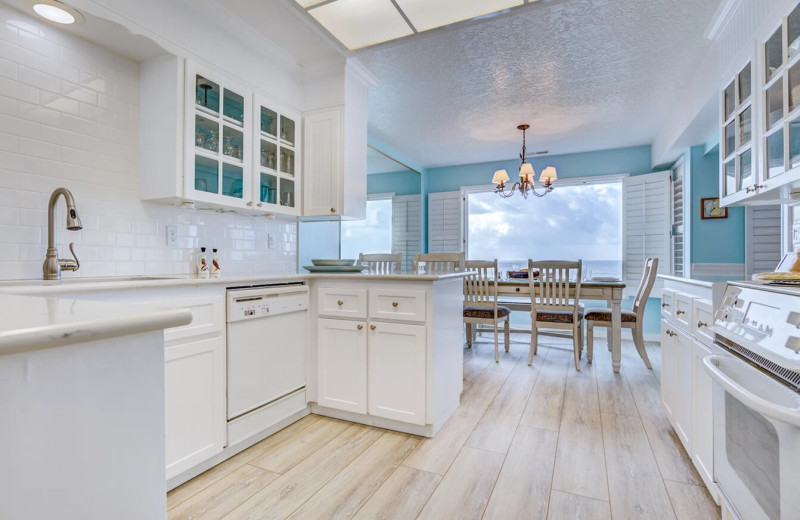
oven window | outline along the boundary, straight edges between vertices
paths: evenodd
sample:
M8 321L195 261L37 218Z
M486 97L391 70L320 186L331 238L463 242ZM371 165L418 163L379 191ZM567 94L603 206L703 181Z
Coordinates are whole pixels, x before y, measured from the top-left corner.
M766 514L768 518L780 518L780 492L779 441L775 427L760 415L752 411L726 392L725 397L725 420L726 452L728 461L741 480L750 491Z

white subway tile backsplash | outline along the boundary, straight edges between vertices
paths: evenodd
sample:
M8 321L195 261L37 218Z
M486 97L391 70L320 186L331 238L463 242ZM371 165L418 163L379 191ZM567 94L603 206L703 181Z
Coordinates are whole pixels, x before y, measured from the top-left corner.
M58 93L60 89L61 80L58 78L49 74L31 68L23 65L19 65L16 79L25 84L53 93Z
M17 66L14 62L4 59L0 58L0 76L11 79L17 79Z
M29 50L46 57L54 59L59 59L61 55L61 47L55 42L49 40L42 37L40 30L35 34L25 31L20 30L18 34L19 38L18 42L20 47Z
M39 95L38 89L22 83L10 78L0 77L0 95L4 95L16 99L33 103L38 103Z

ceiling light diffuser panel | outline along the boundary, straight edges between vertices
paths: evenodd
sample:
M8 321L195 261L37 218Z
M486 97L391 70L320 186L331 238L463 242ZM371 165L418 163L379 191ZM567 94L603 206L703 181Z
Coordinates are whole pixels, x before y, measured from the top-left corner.
M348 49L352 50L410 35L413 31L390 0L337 0L332 2L308 9L308 13L312 16ZM307 0L297 0L300 5L314 2Z
M526 2L522 0L396 0L397 4L403 11L414 26L416 30L420 32L485 15L520 5Z

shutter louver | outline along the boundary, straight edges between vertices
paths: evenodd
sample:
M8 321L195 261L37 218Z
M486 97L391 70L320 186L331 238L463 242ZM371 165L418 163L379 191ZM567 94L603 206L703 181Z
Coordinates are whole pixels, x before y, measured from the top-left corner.
M747 279L751 278L754 273L773 272L782 258L782 247L781 243L782 225L781 210L780 206L753 206L748 208L747 227L747 242L746 246L747 252Z
M461 252L461 196L460 192L429 193L428 200L428 252Z
M399 252L403 254L403 270L410 271L416 254L420 251L421 238L420 217L420 195L407 195L405 196L394 196L393 201L392 232L392 252Z

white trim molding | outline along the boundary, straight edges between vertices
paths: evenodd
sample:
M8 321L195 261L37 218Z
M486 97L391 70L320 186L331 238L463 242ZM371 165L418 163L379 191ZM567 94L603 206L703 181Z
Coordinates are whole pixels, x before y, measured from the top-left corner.
M691 263L691 276L722 276L743 279L745 276L745 263Z

